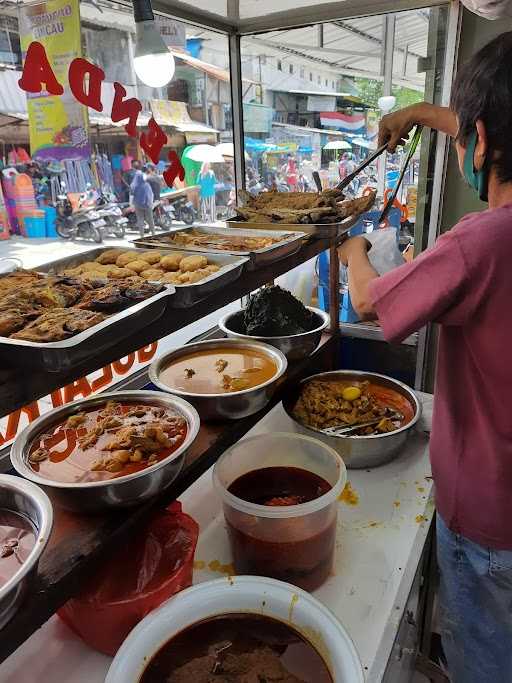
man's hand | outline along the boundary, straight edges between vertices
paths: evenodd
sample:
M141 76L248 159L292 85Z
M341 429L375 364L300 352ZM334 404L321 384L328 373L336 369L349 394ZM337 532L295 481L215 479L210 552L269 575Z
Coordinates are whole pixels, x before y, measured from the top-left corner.
M384 116L380 122L379 127L379 140L378 145L379 147L387 143L387 148L389 152L394 152L397 146L405 144L410 132L416 123L415 110L414 105Z
M362 236L357 236L349 239L342 244L339 249L339 255L340 261L343 266L348 266L349 262L353 255L365 254L371 249L371 243Z
M413 127L418 124L443 132L455 138L458 130L458 123L456 115L448 107L441 107L424 102L415 104L383 117L379 125L379 146L386 144L389 152L394 152L397 146L405 144L409 134Z

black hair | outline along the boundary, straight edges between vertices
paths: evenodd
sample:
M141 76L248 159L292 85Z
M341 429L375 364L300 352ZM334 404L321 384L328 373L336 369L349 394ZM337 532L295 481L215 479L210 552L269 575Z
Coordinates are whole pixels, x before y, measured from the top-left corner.
M464 146L475 129L477 120L482 120L486 128L488 139L490 164L495 166L500 182L512 182L512 146L509 141L512 122L512 31L500 35L477 52L458 72L452 92L451 107L459 118L459 129L457 138Z

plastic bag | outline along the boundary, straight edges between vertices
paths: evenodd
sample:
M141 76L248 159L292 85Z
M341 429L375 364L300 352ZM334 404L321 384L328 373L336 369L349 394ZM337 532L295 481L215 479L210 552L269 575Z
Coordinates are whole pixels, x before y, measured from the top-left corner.
M150 612L177 593L191 585L192 581L194 555L200 529L194 519L181 512L181 504L176 502L156 515L134 538L109 558L102 567L88 582L81 594L68 601L58 612L65 623L92 648L113 657L133 627Z
M382 228L366 234L363 237L373 245L368 254L368 256L371 264L381 276L388 272L405 263L405 261L399 249L397 241L397 232L396 228Z

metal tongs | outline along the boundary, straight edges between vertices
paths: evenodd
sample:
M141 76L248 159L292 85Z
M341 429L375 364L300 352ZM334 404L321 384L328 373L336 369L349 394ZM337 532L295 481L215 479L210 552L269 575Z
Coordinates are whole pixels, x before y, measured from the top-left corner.
M408 166L418 146L422 134L423 126L417 125L412 139L409 148L407 155L403 163L399 177L395 187L384 208L378 220L377 225L380 225L387 217L393 205L405 175ZM368 157L351 173L346 176L335 188L343 191L351 183L358 174L386 151L387 147L387 142Z

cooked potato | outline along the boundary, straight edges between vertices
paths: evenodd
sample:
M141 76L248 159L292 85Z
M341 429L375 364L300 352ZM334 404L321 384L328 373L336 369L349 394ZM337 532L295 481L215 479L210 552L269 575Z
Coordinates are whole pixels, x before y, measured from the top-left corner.
M124 267L111 266L108 272L109 277L116 279L121 279L133 276L134 275L134 271Z
M123 249L109 249L96 258L96 262L100 264L106 265L115 264L119 256L123 253Z
M144 252L139 255L139 259L146 261L148 264L153 265L159 263L163 255L159 251L153 250L149 250L151 251Z
M160 267L167 271L178 271L180 268L180 263L183 259L184 255L181 253L175 253L177 254L167 255L162 258L159 264Z
M116 265L120 267L126 267L126 265L132 261L139 260L139 254L135 252L123 252L116 260Z
M179 278L181 274L180 272L167 272L160 278L159 279L161 282L171 284L181 284Z
M126 268L131 270L138 274L145 270L147 270L148 264L147 262L139 259L140 260L133 260L126 264Z
M140 273L141 277L147 280L160 280L164 278L165 274L161 269L153 268L147 268Z
M205 268L208 264L207 258L205 256L201 256L193 255L194 256L189 256L182 259L179 264L179 268L183 273L192 272L196 271L202 268Z

